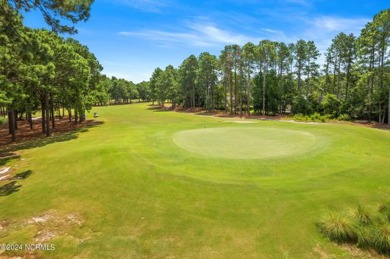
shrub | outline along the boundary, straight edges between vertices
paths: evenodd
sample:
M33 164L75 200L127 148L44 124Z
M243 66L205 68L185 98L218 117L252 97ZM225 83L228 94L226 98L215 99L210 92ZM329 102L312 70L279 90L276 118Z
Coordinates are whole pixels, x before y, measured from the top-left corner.
M386 219L383 221L386 221L390 223L390 203L383 203L378 205L378 212L382 214L381 215Z
M341 114L337 119L341 121L351 121L352 119L349 114Z
M295 121L308 122L322 122L324 123L329 121L330 116L328 115L322 115L316 112L316 113L313 114L309 116L307 115L298 114L294 115L294 119Z
M321 103L321 105L323 109L326 114L331 114L332 118L337 118L341 108L341 102L337 97L336 95L327 93L329 94L326 94Z
M357 245L362 248L368 248L372 247L375 229L369 228L370 227L366 227L364 228L360 228L359 227L357 237L358 235Z
M354 226L352 221L346 214L342 214L331 212L323 218L323 219L319 224L319 228L321 232L330 238L330 239L339 243L346 242L353 242L357 241L357 234Z
M353 211L354 217L357 223L357 224L362 225L367 225L371 224L372 220L371 221L371 216L368 210L362 206L361 205L357 205L359 206L354 210Z
M0 117L0 125L5 124L5 118Z
M352 209L352 213L346 214L337 213L333 212L326 215L318 225L320 232L321 232L332 240L338 243L349 243L356 242L358 246L362 248L373 249L380 253L390 255L390 207L389 203L378 205L378 209L375 213L360 205L356 209Z
M374 232L373 238L373 242L372 247L373 247L379 252L385 254L390 254L390 224L385 224L387 225L380 226L377 231Z
M293 119L296 121L307 121L307 116L304 115L299 113L295 115L294 115Z

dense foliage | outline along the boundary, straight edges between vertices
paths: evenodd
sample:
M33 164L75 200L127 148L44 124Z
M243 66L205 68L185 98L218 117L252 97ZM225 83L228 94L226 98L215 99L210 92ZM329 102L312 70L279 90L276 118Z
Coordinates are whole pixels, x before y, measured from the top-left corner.
M293 113L303 120L325 120L332 118L347 120L358 119L375 120L381 123L390 122L390 47L390 9L384 10L375 16L363 29L359 37L339 33L333 40L325 55L325 62L322 67L318 63L320 53L313 41L298 40L295 44L262 40L256 45L249 42L243 46L235 45L224 46L219 58L205 51L198 56L190 55L178 68L168 65L164 70L156 67L149 82L134 83L128 80L101 75L102 67L94 55L89 49L73 39L60 37L56 32L75 32L75 28L60 24L56 17L60 16L72 22L76 22L88 19L90 4L94 1L27 1L15 0L2 2L0 8L0 113L4 116L8 115L9 132L14 140L17 127L17 119L25 116L32 128L32 113L40 109L42 117L42 132L49 136L51 128L55 127L55 113L60 117L64 116L66 109L70 120L81 121L85 118L85 112L91 109L92 105L100 105L130 103L135 100L157 102L161 106L170 101L174 108L178 105L191 108L202 107L208 110L224 110L232 114L249 115L253 112L259 114ZM27 28L23 25L19 10L37 9L41 11L54 32Z
M389 47L390 35L390 8L380 12L363 28L359 37L341 32L333 39L331 45L324 54L325 60L323 67L319 65L320 53L313 41L298 40L295 44L288 44L266 40L260 41L258 45L249 42L243 46L233 45L225 46L218 58L206 52L197 57L190 55L176 70L169 66L164 70L157 68L152 75L150 82L152 99L158 101L162 107L167 99L187 107L203 107L207 109L222 109L233 114L248 114L252 111L262 114L271 114L289 112L297 114L310 115L316 112L334 118L341 116L344 118L374 120L383 123L389 121L390 71ZM174 81L167 85L167 77Z
M108 78L101 74L102 68L95 56L88 48L72 38L65 38L60 36L55 32L75 32L75 28L60 24L56 17L60 16L74 22L88 19L91 1L50 1L46 0L36 1L3 1L0 5L0 115L8 116L9 132L14 140L18 125L17 120L25 117L33 128L32 114L41 109L42 123L42 132L49 136L51 135L51 129L55 127L55 115L61 118L67 113L71 122L74 118L75 123L83 121L85 117L85 112L91 109L92 105L107 105L111 99L116 103L129 102L136 98L147 100L149 96L148 83L143 82L137 85L124 79ZM28 11L32 9L39 9L54 32L43 30L31 29L24 26L19 11L23 10ZM5 120L1 119L0 124L4 124Z

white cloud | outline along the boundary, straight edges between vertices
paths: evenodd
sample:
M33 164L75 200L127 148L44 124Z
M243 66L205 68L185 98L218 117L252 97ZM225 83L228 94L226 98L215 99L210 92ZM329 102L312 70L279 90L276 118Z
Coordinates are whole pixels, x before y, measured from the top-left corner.
M357 19L339 17L327 16L321 16L312 20L306 19L307 28L304 32L303 36L307 39L313 40L319 44L319 48L323 53L330 45L332 40L338 33L343 32L347 34L353 33L355 36L359 36L361 30L369 20L365 18L355 18Z
M320 30L323 30L331 32L336 32L355 33L361 30L369 20L370 19L363 18L359 18L355 19L338 17L325 16L321 16L313 20L314 27Z
M262 28L261 31L262 33L260 34L265 34L264 37L265 38L270 40L277 41L281 42L290 43L296 39L292 40L292 38L286 36L285 32L281 30L277 30L268 28Z
M183 44L188 46L203 47L220 47L225 44L237 44L242 45L250 41L255 42L259 40L259 39L219 28L217 25L209 22L201 21L202 22L188 23L184 28L186 32L175 32L156 30L148 30L132 32L119 32L120 35L137 37L158 42L160 44L166 45L167 44Z
M165 7L171 6L173 3L169 0L118 0L121 4L129 6L133 8L148 12L160 12L161 9Z

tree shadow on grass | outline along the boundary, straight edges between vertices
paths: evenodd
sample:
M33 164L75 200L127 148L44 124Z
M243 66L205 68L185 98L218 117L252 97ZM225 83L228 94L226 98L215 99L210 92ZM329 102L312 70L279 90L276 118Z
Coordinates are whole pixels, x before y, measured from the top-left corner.
M7 196L14 193L19 191L22 186L21 184L18 184L17 180L23 180L27 178L32 174L32 170L27 170L25 171L17 174L8 180L10 180L11 181L7 183L0 187L0 196Z
M32 170L27 170L25 171L17 174L11 179L14 180L19 180L28 178L32 173Z
M20 155L16 151L22 150L29 149L46 146L53 143L70 141L71 140L77 139L79 134L86 132L91 128L97 127L102 125L105 123L102 121L88 121L81 125L77 125L74 127L65 128L57 131L50 137L46 137L41 134L38 136L26 139L20 140L16 143L10 143L0 150L0 166L3 166L15 159L20 159Z
M2 152L0 155L0 167L5 165L11 161L15 159L21 158L20 157L20 155L18 155L13 152Z
M151 110L155 112L169 112L174 110L170 107L163 107L157 106L153 106L146 109Z
M12 181L0 187L0 196L7 196L18 191L22 185L17 184L17 181Z

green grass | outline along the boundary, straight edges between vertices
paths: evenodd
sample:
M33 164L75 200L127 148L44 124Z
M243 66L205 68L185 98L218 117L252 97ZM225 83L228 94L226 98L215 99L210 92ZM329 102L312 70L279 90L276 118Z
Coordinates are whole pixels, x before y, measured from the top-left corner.
M0 196L0 243L32 243L52 235L46 243L55 245L55 251L39 252L34 253L58 258L71 257L118 258L281 258L286 255L291 258L315 258L324 254L348 258L348 252L328 240L317 230L316 223L327 210L337 210L360 203L379 203L390 199L389 153L390 132L354 126L330 124L303 124L278 121L257 121L253 124L237 124L221 118L152 110L145 103L126 106L99 107L92 110L99 113L102 125L42 144L26 145L20 152L20 156L8 161L5 165L13 167L15 174L31 170L28 177L17 181L18 190L6 196ZM297 156L292 152L285 156L254 159L231 159L224 157L209 156L186 150L175 143L178 135L195 130L202 133L205 128L219 128L217 132L240 134L248 131L252 134L291 134L291 142L297 145ZM301 138L306 134L303 150L294 138ZM283 148L283 142L276 137L271 142ZM7 251L6 255L24 255L25 251L13 252ZM32 222L33 218L44 218L46 222ZM254 143L262 143L258 137ZM239 147L239 143L234 143L234 148Z
M255 126L256 127L236 127L208 128L192 130L178 131L173 137L174 143L188 151L208 157L214 157L236 159L261 159L278 158L288 156L298 156L310 151L317 147L316 143L316 139L313 134L303 131L289 130L277 128L267 128Z

